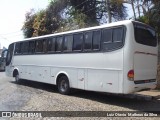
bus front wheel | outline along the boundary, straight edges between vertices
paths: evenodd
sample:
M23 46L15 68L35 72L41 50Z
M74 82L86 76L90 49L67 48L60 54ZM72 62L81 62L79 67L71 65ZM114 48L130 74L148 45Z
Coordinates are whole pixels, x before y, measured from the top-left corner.
M13 77L15 77L15 82L18 83L19 83L20 80L18 71L16 69L13 73Z
M19 75L18 73L15 77L16 84L17 82L18 84L20 80Z
M64 94L64 95L69 94L70 90L69 80L68 80L67 76L61 76L58 80L58 85L57 83L59 93Z

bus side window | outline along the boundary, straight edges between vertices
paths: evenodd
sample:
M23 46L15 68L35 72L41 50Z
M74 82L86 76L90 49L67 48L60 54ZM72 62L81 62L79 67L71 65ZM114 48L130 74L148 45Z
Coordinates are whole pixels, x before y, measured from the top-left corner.
M20 43L16 43L15 48L15 54L20 54L20 50L21 48L20 47Z
M42 53L43 51L43 40L37 40L36 43L36 52L38 53Z
M64 52L71 52L72 50L73 39L73 35L66 35L64 39L64 44L63 48Z
M112 43L112 29L104 29L102 35L102 39L104 43Z
M83 38L83 34L81 33L76 34L78 33L74 34L73 46L73 50L76 51L81 51L82 50Z
M43 42L43 52L46 53L47 51L47 39L44 39Z
M100 48L101 35L101 31L99 29L98 31L94 31L93 34L93 50L99 50Z
M113 47L112 45L113 49L118 49L122 47L123 45L123 41L124 33L123 35L124 31L123 33L123 27L116 27L118 28L113 28Z
M117 28L104 29L102 33L103 46L103 50L105 51L109 51L116 50L122 47L123 45L123 36L124 36L123 32L124 34L123 27L115 27Z
M122 42L123 40L123 28L121 27L117 27L119 28L114 28L113 31L113 41L114 43L118 42Z
M57 52L61 52L62 51L62 47L63 37L61 36L56 38L55 47L55 51Z
M29 54L34 54L35 48L35 41L29 41Z
M87 51L91 51L92 49L92 36L93 32L91 30L90 32L86 32L84 35L84 50Z
M112 29L104 29L102 32L102 36L103 46L103 50L106 51L111 50L112 49L111 45L112 47Z
M55 50L55 42L56 38L52 37L53 38L48 38L47 43L47 51L50 52L54 52Z
M22 42L21 45L21 53L24 54L28 54L29 46L29 42Z

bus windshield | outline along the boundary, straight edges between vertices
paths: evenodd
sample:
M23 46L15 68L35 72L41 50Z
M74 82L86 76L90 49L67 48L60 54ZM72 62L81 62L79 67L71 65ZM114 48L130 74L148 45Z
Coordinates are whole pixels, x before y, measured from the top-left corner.
M134 22L134 33L136 42L144 45L156 47L157 45L156 34L153 28L150 27L146 25Z

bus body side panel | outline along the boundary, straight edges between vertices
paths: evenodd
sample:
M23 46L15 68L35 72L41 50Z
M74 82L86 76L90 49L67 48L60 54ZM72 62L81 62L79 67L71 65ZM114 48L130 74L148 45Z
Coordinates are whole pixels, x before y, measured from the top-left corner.
M103 68L103 69L97 67L97 69L88 69L87 88L88 90L95 91L105 92L112 93L120 93L122 92L122 88L123 74L122 75L123 69L123 49L121 49L111 52L101 53L104 54L100 57L104 59L104 61L98 64L104 63Z
M156 84L156 82L145 83L139 84L135 84L135 81L151 79L155 79L156 75L156 57L154 57L150 55L144 56L143 54L135 53L138 51L149 53L154 51L154 54L157 49L155 46L155 48L149 47L145 45L146 46L137 43L135 40L134 32L134 28L132 23L131 23L127 25L127 30L125 43L124 50L124 78L123 89L123 93L127 94L142 90L144 89L155 88ZM129 80L127 75L130 70L134 70L134 82L133 80Z
M147 56L147 53L135 53L134 56L134 66L135 78L134 76L135 81L141 80L156 79L156 77L157 69L156 71L157 65L157 56L155 55L148 54ZM147 52L152 52L151 50ZM153 52L154 53L155 53L154 49ZM139 51L141 51L140 49Z
M97 91L104 92L115 93L119 93L119 71L117 70L94 70L90 69L89 71L88 69L88 90Z
M30 65L19 65L17 66L19 69L19 75L20 75L19 77L23 79L31 80L36 81L47 83L50 83L50 67L40 66L32 65L34 66Z
M126 32L126 36L124 48L124 72L123 77L124 75L123 86L123 93L129 93L133 91L134 87L134 83L133 81L129 81L128 78L127 74L129 73L127 72L133 69L133 56L134 52L133 49L134 51L133 39L134 35L132 34L134 33L132 24L131 23L127 25L126 26L127 30Z
M14 62L13 66L17 67L19 70L20 78L47 83L56 84L56 78L59 74L63 73L68 75L69 80L71 88L75 88L82 89L96 91L119 93L123 90L119 90L120 86L122 76L123 62L123 49L121 49L116 51L103 53L79 53L63 54L59 55L59 54L37 55L25 55L17 56L19 55L14 56ZM87 61L92 61L90 62L85 62ZM71 57L74 56L74 59Z

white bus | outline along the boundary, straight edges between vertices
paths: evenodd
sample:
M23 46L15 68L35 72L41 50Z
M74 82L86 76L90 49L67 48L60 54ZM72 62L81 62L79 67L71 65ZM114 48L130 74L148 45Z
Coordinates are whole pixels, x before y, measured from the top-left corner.
M154 29L142 23L130 20L125 21L117 22L100 26L94 27L59 33L37 37L26 39L22 41L13 43L9 45L7 57L6 62L6 75L14 77L17 82L21 79L24 79L57 85L58 89L61 94L67 94L70 92L70 88L82 89L85 90L102 92L127 94L145 89L151 89L156 87L157 63L157 52L158 50L156 36Z

